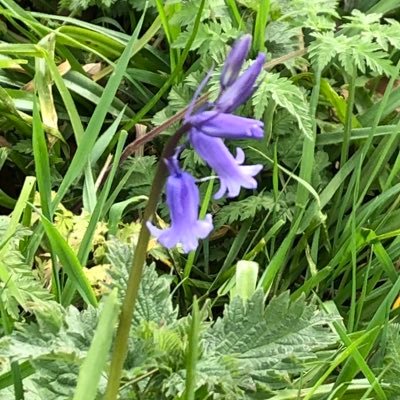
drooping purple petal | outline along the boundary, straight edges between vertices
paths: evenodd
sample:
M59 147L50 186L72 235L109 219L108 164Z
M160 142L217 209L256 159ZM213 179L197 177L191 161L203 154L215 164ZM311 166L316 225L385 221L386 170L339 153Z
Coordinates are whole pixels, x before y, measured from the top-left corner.
M216 103L216 108L223 113L228 113L233 111L247 100L252 94L254 90L254 85L263 67L265 60L265 55L261 52L257 58L246 71L243 72L236 80L233 84L223 91Z
M249 51L252 38L251 35L248 34L243 36L235 42L229 54L226 59L221 75L220 81L221 87L223 90L233 84L238 76L242 66L246 58Z
M170 211L171 221L171 226L163 230L155 227L151 222L147 221L147 226L151 234L163 245L168 248L172 248L180 243L186 253L196 249L198 245L198 240L207 237L213 228L211 215L207 214L204 220L199 220L199 192L193 177L188 173L181 171L175 157L167 161L167 164L171 174L167 179L166 188L166 200Z
M211 111L204 111L188 117L186 118L186 122L190 123L195 128L203 133L214 137L234 139L246 139L251 138L258 139L262 138L264 134L263 125L261 121L225 113L221 113L212 109Z
M247 166L241 165L244 161L244 153L241 148L237 148L237 154L236 159L229 151L222 139L206 135L193 128L190 132L189 137L192 145L196 151L218 175L220 180L220 188L214 196L215 199L219 199L227 193L227 197L235 197L239 194L241 187L254 190L257 186L257 182L253 177L261 171L263 165L257 165Z

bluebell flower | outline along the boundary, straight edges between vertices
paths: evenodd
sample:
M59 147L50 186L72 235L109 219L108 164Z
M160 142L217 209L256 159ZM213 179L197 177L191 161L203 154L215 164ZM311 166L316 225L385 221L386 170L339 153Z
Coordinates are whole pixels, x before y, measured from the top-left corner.
M195 150L218 175L220 182L220 186L213 198L218 199L226 195L230 197L237 197L242 187L254 190L257 186L257 182L253 177L262 170L262 165L243 165L245 158L242 148L237 148L235 158L224 143L224 139L246 139L250 138L259 139L263 137L263 122L230 114L251 96L255 89L255 82L262 69L265 59L264 55L260 54L250 67L239 76L240 71L249 50L251 39L250 35L246 35L235 43L224 65L220 80L221 92L215 104L209 104L193 114L195 100L206 84L211 74L206 77L200 85L185 115L184 121L189 130L189 140ZM150 232L163 245L168 248L181 244L185 253L197 249L199 239L207 237L213 228L211 215L207 214L204 220L199 220L199 192L194 179L190 174L181 170L178 161L179 148L174 156L166 161L170 173L166 183L166 200L171 214L171 224L169 228L162 230L157 228L147 220L147 226Z
M221 80L221 93L212 109L203 110L191 115L192 107L185 117L185 123L190 124L189 140L195 150L217 174L220 180L220 187L214 198L218 199L227 194L228 197L234 197L239 194L241 187L252 189L257 188L257 182L253 177L262 170L262 165L242 165L244 161L244 151L238 147L236 158L231 154L222 139L247 139L251 138L258 139L262 138L264 134L262 121L229 114L236 108L247 100L255 90L254 85L263 67L265 56L261 53L250 67L238 76L250 45L248 36L236 42L224 65Z
M224 90L235 82L240 72L240 70L246 58L250 48L252 36L248 34L243 36L238 40L234 44L229 54L226 59L221 75L220 82L222 90Z
M252 95L255 89L254 85L258 77L262 70L265 59L265 55L261 52L249 68L240 75L233 84L224 90L216 102L216 109L224 113L229 113L233 111L242 104Z
M189 139L194 149L218 175L220 182L220 188L214 196L215 199L219 199L227 193L227 197L235 197L239 194L241 187L254 190L257 186L257 182L253 177L260 172L263 167L262 165L242 165L245 158L244 152L241 148L237 148L237 154L235 158L226 146L221 138L209 136L192 128L189 134Z
M198 188L193 177L188 173L181 170L178 163L177 156L175 156L166 161L170 173L166 183L166 201L170 211L171 225L169 228L162 230L154 226L151 222L147 221L147 227L152 235L166 248L174 248L178 243L182 245L184 252L189 252L197 248L199 239L205 239L213 229L211 214L207 214L204 220L199 220L199 205L200 201Z
M223 138L236 139L247 139L251 138L258 139L262 138L264 134L263 125L262 121L238 116L226 113L222 113L216 110L211 110L209 111L205 111L186 117L186 121L198 131L210 136Z

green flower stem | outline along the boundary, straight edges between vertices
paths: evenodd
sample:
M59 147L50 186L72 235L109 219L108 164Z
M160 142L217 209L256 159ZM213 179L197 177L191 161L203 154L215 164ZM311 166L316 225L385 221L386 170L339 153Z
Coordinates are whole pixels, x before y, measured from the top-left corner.
M150 219L155 212L168 172L164 160L174 155L176 147L183 136L188 130L188 125L183 125L167 142L162 153L153 182L148 202L144 212L143 220L139 236L134 255L132 266L130 271L126 293L119 318L119 323L112 355L108 383L105 395L105 400L116 400L118 395L123 366L127 353L128 339L133 315L140 285L142 275L143 267L145 263L150 234L146 226L146 222Z

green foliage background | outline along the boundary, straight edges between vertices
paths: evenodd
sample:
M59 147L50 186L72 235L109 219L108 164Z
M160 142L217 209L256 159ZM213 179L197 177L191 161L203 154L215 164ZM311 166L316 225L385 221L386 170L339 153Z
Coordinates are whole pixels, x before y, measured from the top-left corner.
M109 369L109 354L150 187L163 145L179 125L184 110L207 71L214 70L201 101L216 99L222 65L233 41L245 32L253 35L251 59L261 50L268 56L255 93L237 113L264 121L265 137L259 141L240 141L248 163L262 163L256 191L242 191L237 200L212 200L219 183L210 178L199 182L203 213L212 212L216 228L195 253L184 255L180 249L167 250L151 240L133 322L120 390L120 399L400 399L398 301L400 282L398 270L400 221L399 216L400 171L399 136L400 7L395 0L283 0L204 0L168 1L98 0L26 1L0 0L0 291L0 395L2 399L100 399L104 395ZM260 267L256 286L247 299L234 295L238 260L256 261ZM214 176L193 151L187 148L182 155L184 167L198 178ZM168 208L161 202L156 216L161 227L169 224Z

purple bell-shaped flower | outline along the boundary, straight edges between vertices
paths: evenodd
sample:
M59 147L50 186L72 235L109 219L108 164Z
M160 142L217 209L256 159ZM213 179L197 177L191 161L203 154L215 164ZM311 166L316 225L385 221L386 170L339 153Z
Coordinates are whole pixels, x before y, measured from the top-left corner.
M222 139L206 135L192 128L189 135L190 142L195 150L217 174L220 180L220 188L214 196L215 199L219 199L227 193L227 197L235 197L239 194L241 187L254 190L257 186L257 182L253 177L261 171L263 165L240 165L244 162L245 156L243 150L237 147L237 154L236 158L233 156L225 145Z
M250 138L259 139L263 137L263 123L258 120L232 115L233 111L250 97L254 91L254 85L262 69L265 59L264 55L260 54L250 67L239 76L240 71L250 47L251 35L246 35L235 43L224 65L221 77L221 92L216 102L208 105L197 113L193 113L196 98L204 87L209 78L210 74L205 78L197 90L185 116L185 122L189 129L189 140L195 150L218 175L221 186L213 198L218 199L224 196L235 197L239 194L241 188L254 189L258 186L254 176L262 170L262 165L243 165L245 158L242 148L237 148L236 158L232 155L222 139L246 139ZM211 215L207 214L204 220L199 220L199 192L194 179L190 174L181 170L177 158L178 150L176 155L166 161L170 174L166 183L166 200L171 214L171 227L161 230L147 220L147 226L150 232L163 245L169 249L181 244L185 253L197 249L199 239L207 237L213 228Z
M247 139L251 138L256 139L260 139L264 136L263 123L258 120L238 116L226 113L222 113L216 110L212 110L208 111L205 111L186 117L186 122L190 123L196 130L210 136L222 138L235 139Z
M170 211L171 225L169 228L162 230L154 226L151 222L147 221L147 226L150 232L161 244L167 248L174 248L178 243L182 245L184 252L187 253L197 248L199 239L205 239L213 229L212 219L211 215L207 214L204 220L199 220L199 206L200 200L199 191L194 179L190 174L181 170L178 163L177 156L175 156L166 161L170 174L166 183L166 201Z
M239 194L241 187L252 189L257 188L257 182L253 177L262 170L262 165L242 165L245 157L242 149L237 148L237 157L233 156L225 145L223 139L260 139L264 136L263 123L255 119L241 117L231 114L237 107L245 102L250 97L254 90L254 84L262 69L265 59L264 54L260 54L250 67L239 76L239 73L250 46L250 36L246 35L235 43L224 65L221 77L221 93L213 108L192 114L192 106L185 117L185 122L191 126L189 137L190 142L195 150L217 174L220 180L220 188L213 198L219 199L227 193L227 197L234 197ZM206 83L202 82L201 87Z

